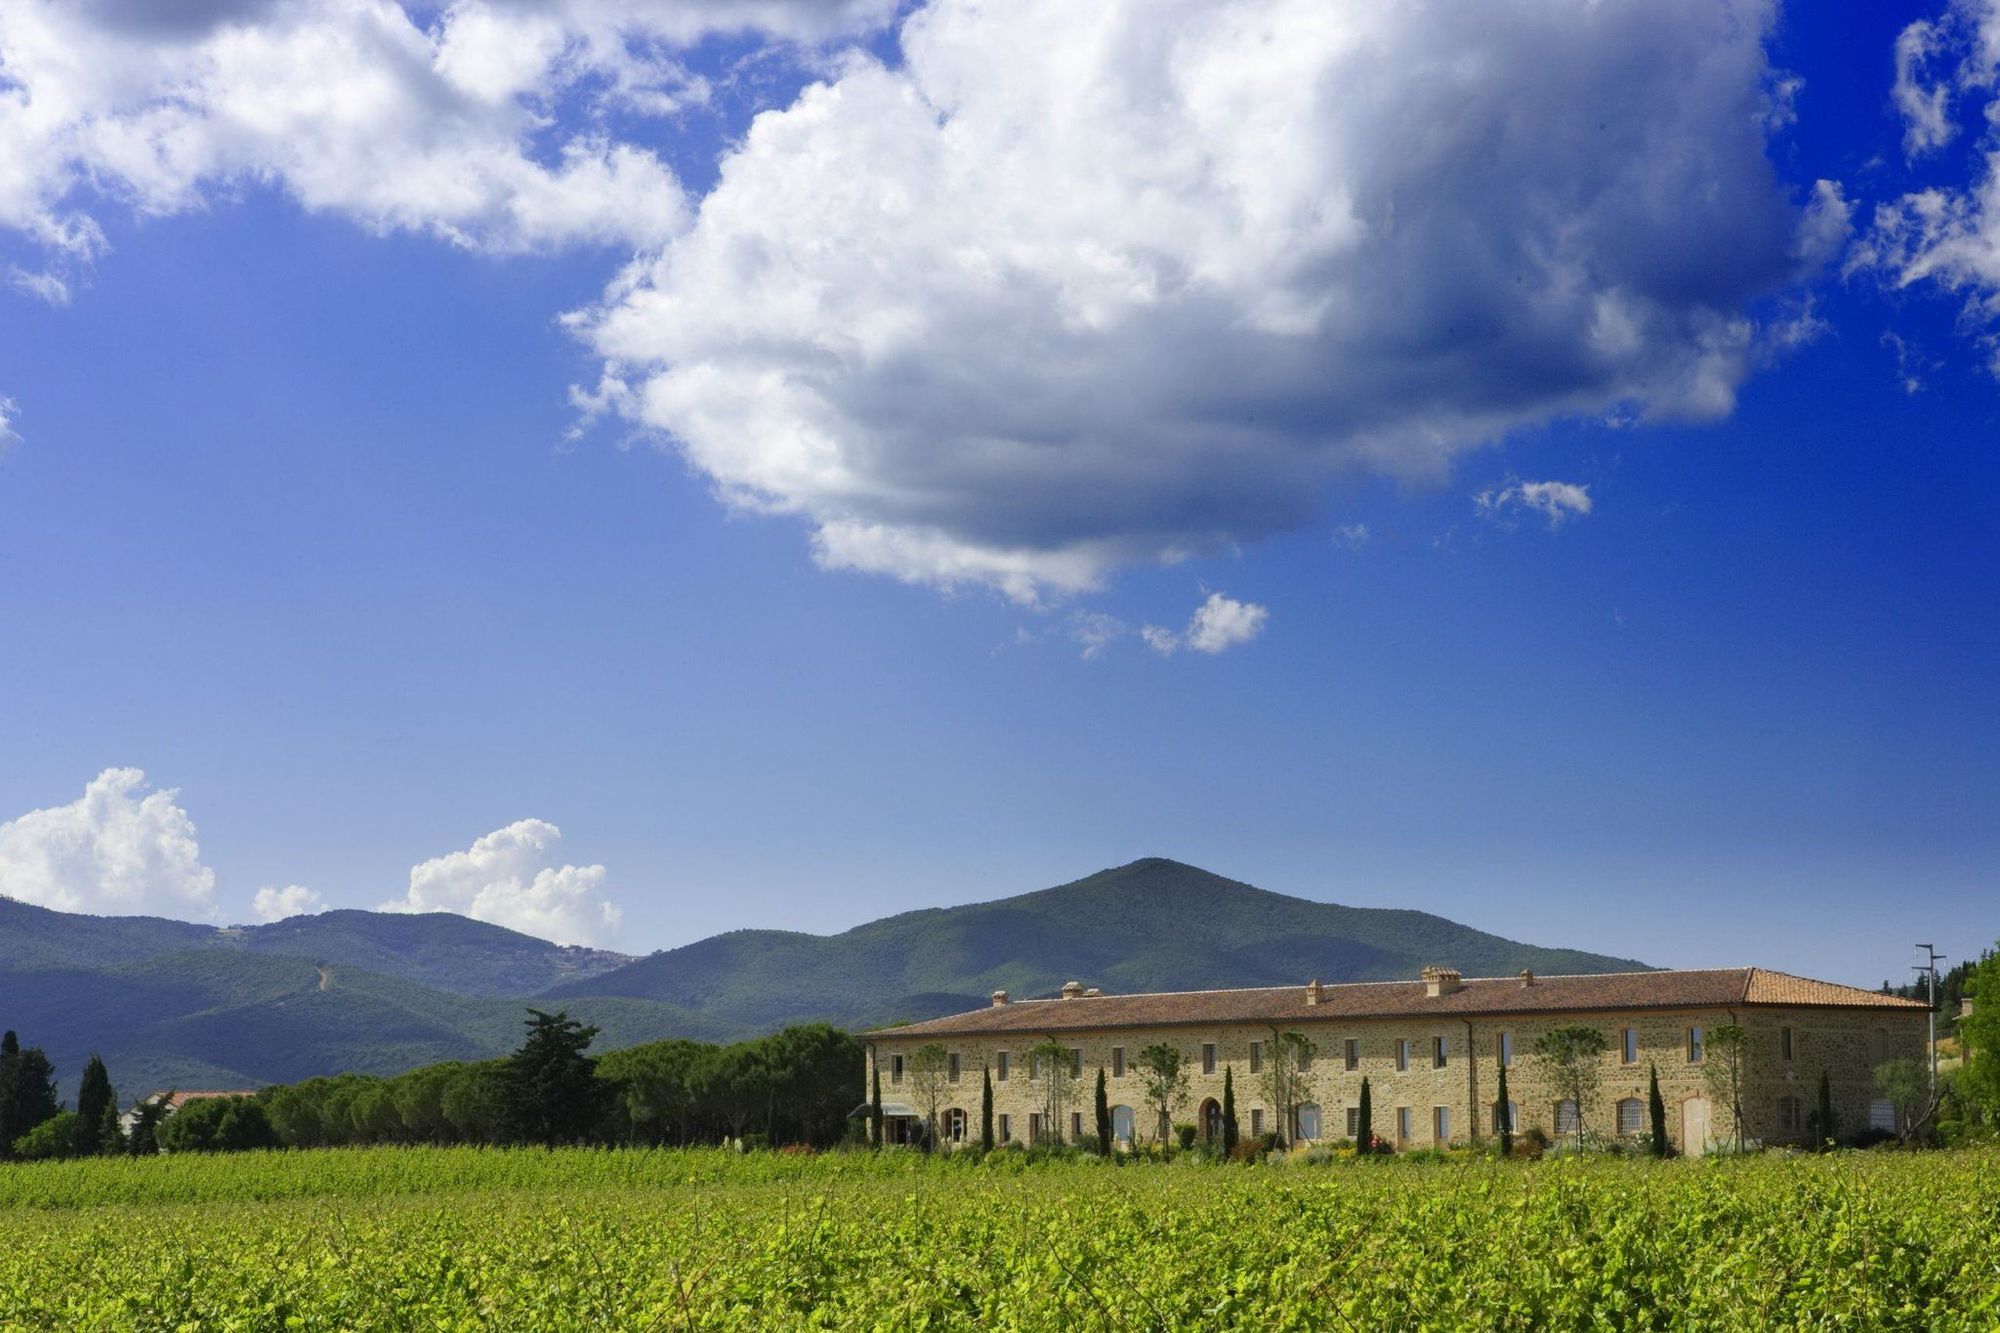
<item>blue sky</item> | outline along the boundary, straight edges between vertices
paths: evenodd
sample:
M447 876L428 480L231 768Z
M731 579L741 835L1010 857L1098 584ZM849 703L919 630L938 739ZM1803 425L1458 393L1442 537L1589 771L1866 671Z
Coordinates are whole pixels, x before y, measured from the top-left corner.
M1772 13L1687 0L1649 21L1585 23L1561 4L1494 5L1470 37L1442 11L1238 51L1208 6L1164 7L1074 32L1019 9L562 4L424 9L189 0L165 26L109 0L76 16L34 4L0 23L0 138L27 167L0 183L0 392L13 441L0 456L0 845L0 891L65 907L240 920L313 905L441 907L641 953L743 925L833 930L897 910L1001 896L1159 854L1302 897L1423 908L1515 937L1691 966L1751 962L1861 983L1902 975L1918 938L1960 957L2000 936L2000 659L1995 268L1979 35L1996 11L1915 5ZM364 29L418 52L409 105L455 111L343 123L344 96L256 137L288 63ZM1470 42L1481 76L1454 92L1431 83ZM108 74L77 75L49 52L101 49ZM179 122L147 77L182 69ZM1303 21L1245 0L1247 26Z

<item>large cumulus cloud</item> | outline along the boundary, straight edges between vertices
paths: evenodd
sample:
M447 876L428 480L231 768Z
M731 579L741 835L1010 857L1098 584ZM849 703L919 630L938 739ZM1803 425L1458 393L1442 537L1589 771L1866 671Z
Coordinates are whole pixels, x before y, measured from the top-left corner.
M150 790L142 769L105 768L73 802L30 811L0 824L0 894L59 910L103 914L159 913L206 918L216 915L215 873L203 863L195 824L179 803L177 790Z
M824 563L941 585L987 583L1020 598L1093 586L1112 566L1208 552L1308 521L1331 478L1358 470L1435 479L1457 452L1554 416L1607 410L1706 418L1730 410L1757 332L1747 311L1845 235L1845 203L1830 184L1788 194L1765 154L1775 108L1764 49L1768 6L1700 0L1610 6L1579 0L1441 0L1430 4L1341 6L1310 0L936 1L906 20L898 68L854 55L840 74L757 119L691 222L572 322L607 364L581 403L656 427L735 505L803 517Z
M469 849L430 859L411 868L405 897L383 904L380 910L395 912L453 912L564 944L602 944L617 933L623 913L605 894L606 868L602 865L578 866L559 862L560 829L546 821L527 818L476 839Z

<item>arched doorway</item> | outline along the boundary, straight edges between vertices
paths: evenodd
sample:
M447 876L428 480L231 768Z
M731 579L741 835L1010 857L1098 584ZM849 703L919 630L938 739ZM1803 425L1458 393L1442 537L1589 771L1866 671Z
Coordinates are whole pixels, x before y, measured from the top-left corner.
M1199 1109L1198 1120L1202 1136L1206 1141L1219 1142L1223 1139L1223 1123L1220 1105L1214 1098L1203 1100Z

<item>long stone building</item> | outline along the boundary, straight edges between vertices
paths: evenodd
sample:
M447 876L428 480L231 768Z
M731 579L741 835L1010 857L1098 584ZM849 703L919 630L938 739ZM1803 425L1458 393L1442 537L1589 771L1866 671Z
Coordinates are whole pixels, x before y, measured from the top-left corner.
M913 1061L925 1046L941 1046L947 1056L937 1120L946 1145L978 1140L983 1071L992 1075L997 1141L1072 1140L1095 1132L1093 1094L1097 1070L1104 1070L1116 1139L1123 1145L1149 1142L1162 1132L1143 1092L1139 1053L1158 1042L1176 1046L1191 1074L1189 1096L1174 1114L1206 1135L1220 1133L1225 1071L1232 1071L1239 1126L1247 1135L1275 1131L1301 1142L1352 1137L1363 1077L1369 1078L1374 1133L1400 1148L1442 1146L1492 1135L1508 1116L1517 1132L1537 1126L1552 1138L1571 1129L1579 1109L1540 1080L1529 1054L1537 1037L1556 1028L1588 1025L1606 1038L1596 1093L1580 1111L1589 1132L1633 1138L1647 1129L1648 1069L1657 1069L1675 1147L1696 1154L1729 1135L1728 1114L1710 1090L1707 1033L1729 1023L1750 1035L1740 1081L1746 1138L1768 1144L1808 1140L1822 1071L1828 1075L1840 1134L1893 1126L1895 1111L1874 1088L1873 1071L1882 1062L1925 1054L1927 1008L1923 1003L1757 968L1465 979L1449 968L1428 968L1417 981L1110 995L1072 981L1056 999L1016 1000L996 991L988 1008L867 1033L870 1079L879 1071L886 1137L899 1142L919 1136L930 1109ZM1303 1070L1301 1100L1288 1117L1266 1103L1273 1044L1292 1031L1305 1035L1314 1052ZM1047 1081L1057 1045L1068 1053L1071 1092L1058 1124L1048 1124ZM1497 1071L1507 1066L1509 1107L1497 1104Z

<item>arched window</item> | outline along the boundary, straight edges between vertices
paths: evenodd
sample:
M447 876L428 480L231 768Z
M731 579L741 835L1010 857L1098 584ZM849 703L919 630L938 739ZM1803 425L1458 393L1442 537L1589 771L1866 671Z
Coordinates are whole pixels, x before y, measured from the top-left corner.
M1507 1132L1517 1132L1520 1127L1520 1107L1518 1102L1511 1100L1505 1103L1494 1103L1493 1108L1493 1129L1494 1133Z
M1300 1140L1315 1141L1322 1137L1322 1119L1320 1106L1313 1103L1307 1103L1300 1106L1296 1111L1297 1136Z
M1222 1137L1223 1125L1220 1104L1213 1099L1207 1099L1200 1107L1198 1122L1201 1134L1205 1140L1219 1143Z
M1645 1104L1637 1096L1618 1100L1616 1107L1616 1133L1622 1137L1634 1137L1643 1132L1645 1125Z
M1578 1108L1575 1102L1567 1098L1558 1102L1555 1109L1555 1126L1558 1135L1576 1133L1578 1125Z
M1111 1107L1111 1121L1114 1142L1129 1145L1134 1141L1135 1119L1133 1108L1125 1105Z
M952 1108L944 1114L944 1136L947 1141L955 1143L963 1143L967 1135L967 1114L962 1108Z

